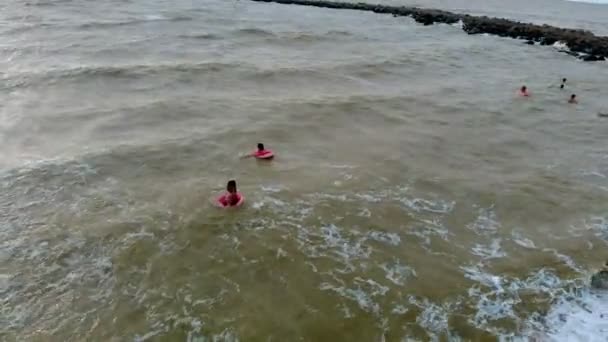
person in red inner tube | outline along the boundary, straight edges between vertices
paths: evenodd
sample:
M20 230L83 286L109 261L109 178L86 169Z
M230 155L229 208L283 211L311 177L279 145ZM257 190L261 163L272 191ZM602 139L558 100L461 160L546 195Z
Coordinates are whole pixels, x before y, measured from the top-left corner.
M265 149L264 144L258 142L257 146L257 150L248 155L244 156L244 158L250 157L254 157L258 159L272 159L274 156L273 152L269 149Z
M240 194L237 191L237 185L235 180L230 180L227 184L227 193L220 198L220 203L224 206L236 206L239 202L241 198Z
M525 85L521 87L519 91L519 95L522 96L526 97L530 96L528 92L527 88Z

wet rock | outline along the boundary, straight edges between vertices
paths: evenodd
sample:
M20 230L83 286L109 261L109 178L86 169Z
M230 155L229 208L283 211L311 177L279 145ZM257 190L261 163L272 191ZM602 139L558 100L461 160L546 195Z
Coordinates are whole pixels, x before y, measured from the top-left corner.
M604 60L604 57L595 55L587 55L583 57L582 56L582 60L587 61L600 61Z
M593 275L591 278L591 286L596 289L608 290L608 270L601 270Z
M462 29L469 34L477 34L486 33L500 36L526 40L526 44L540 43L542 45L552 45L558 41L566 43L575 56L585 61L600 61L608 57L608 37L596 36L590 31L560 28L548 25L538 25L498 18L493 18L485 16L474 16L454 13L446 11L402 6L398 7L373 4L307 0L252 0L250 1L302 5L326 8L371 11L377 13L391 14L395 16L411 16L415 21L424 25L431 25L437 23L452 24L462 20L463 24Z

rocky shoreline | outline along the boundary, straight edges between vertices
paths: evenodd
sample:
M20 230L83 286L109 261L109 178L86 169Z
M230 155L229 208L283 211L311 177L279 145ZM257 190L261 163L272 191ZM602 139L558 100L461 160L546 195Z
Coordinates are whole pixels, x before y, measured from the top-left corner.
M414 7L392 6L387 6L375 4L338 2L310 0L250 0L258 2L267 2L337 9L345 9L365 11L411 17L417 22L427 25L437 23L454 24L462 21L462 29L469 34L480 34L485 33L500 36L526 40L526 44L552 45L557 42L565 43L569 49L562 51L585 61L598 61L608 59L608 37L598 36L589 31L581 30L560 28L548 25L538 25L505 19L454 13L447 11Z

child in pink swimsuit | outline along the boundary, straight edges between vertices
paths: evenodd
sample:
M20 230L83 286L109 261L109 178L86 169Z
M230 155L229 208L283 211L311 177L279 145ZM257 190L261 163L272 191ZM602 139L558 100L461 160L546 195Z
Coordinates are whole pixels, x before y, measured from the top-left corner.
M237 188L236 181L234 180L230 180L227 184L227 189L226 187L227 192L226 194L220 197L219 202L224 206L236 206L239 202L241 198L240 194L237 192Z

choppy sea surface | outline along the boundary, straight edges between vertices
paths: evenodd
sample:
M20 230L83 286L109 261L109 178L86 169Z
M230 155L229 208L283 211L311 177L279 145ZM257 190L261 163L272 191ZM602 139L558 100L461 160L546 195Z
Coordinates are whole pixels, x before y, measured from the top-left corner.
M224 0L3 1L0 9L0 341L492 341L497 340L608 341L608 296L589 287L589 275L608 259L608 121L596 113L608 111L608 64L581 62L554 47L528 46L519 41L483 35L468 36L455 25L422 26L409 19L369 13ZM586 29L608 35L608 5L542 0L522 1L383 1ZM232 177L248 200L240 210L218 210L212 201ZM278 155L270 164L238 158L262 141ZM518 98L515 91L525 83L532 97ZM566 103L571 93L578 94L579 105ZM569 79L564 90L558 88L562 77Z

